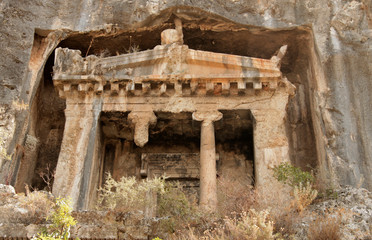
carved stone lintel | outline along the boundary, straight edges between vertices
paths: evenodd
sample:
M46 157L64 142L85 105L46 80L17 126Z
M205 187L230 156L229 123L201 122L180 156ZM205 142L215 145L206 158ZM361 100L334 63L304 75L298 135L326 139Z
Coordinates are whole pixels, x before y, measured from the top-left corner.
M144 112L139 111L135 111L128 114L128 120L131 121L134 126L134 141L137 146L142 147L148 142L149 134L149 126L152 125L156 124L157 119L153 111L142 111Z

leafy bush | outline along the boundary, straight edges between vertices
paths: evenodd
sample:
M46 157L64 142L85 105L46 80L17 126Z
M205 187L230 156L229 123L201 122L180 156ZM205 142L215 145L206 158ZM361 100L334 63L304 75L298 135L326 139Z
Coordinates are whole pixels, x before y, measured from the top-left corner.
M289 238L295 233L294 228L297 222L298 211L305 209L316 197L317 191L312 188L313 176L287 164L279 166L276 170L278 179L282 179L293 187L290 195L290 189L273 189L270 195L266 194L262 196L248 184L220 178L218 184L218 193L219 199L218 212L209 215L198 208L196 200L192 200L186 195L182 186L177 182L165 182L165 178L157 178L150 180L137 181L134 177L123 177L117 182L108 174L104 187L99 190L98 208L109 210L124 211L146 210L146 206L156 207L157 213L156 223L151 224L151 236L157 236L168 239L258 239L282 239L284 235ZM154 199L158 200L156 205ZM285 215L285 220L281 221Z
M311 204L316 197L317 197L318 191L313 188L313 184L315 180L313 175L311 173L303 171L299 168L293 166L287 163L283 163L278 166L274 168L274 176L278 181L288 185L292 187L292 194L294 198L292 205L301 213L307 206Z
M189 224L194 224L199 221L202 213L199 210L196 201L191 201L187 197L183 190L181 185L177 182L167 182L165 186L164 193L158 197L158 214L161 219L161 228L167 232L174 232L185 227Z
M134 177L123 177L118 181L112 178L110 174L108 174L105 182L104 187L99 189L99 195L97 208L101 209L123 211L145 210L146 206L150 204L152 199L149 197L149 193L158 193L163 194L165 191L165 178L155 178L150 180L146 179L141 181L137 181Z
M66 199L61 198L57 198L55 208L51 215L46 219L51 221L52 223L51 225L36 237L31 238L34 240L68 240L70 236L70 227L76 225L76 221L71 215L72 208L71 207L71 201Z
M299 186L300 184L305 185L306 185L308 181L311 185L312 184L314 183L314 176L310 173L302 170L288 163L281 163L281 164L277 166L273 169L274 173L274 177L280 182L287 184L292 187Z
M138 182L134 177L122 177L119 182L112 178L110 174L108 174L103 188L99 189L98 208L108 210L112 210L125 212L134 211L144 211L149 207L156 207L157 216L159 220L156 227L159 227L162 232L172 233L187 226L187 224L198 222L200 218L201 214L195 201L191 201L185 194L181 185L177 182L165 182L165 177L150 179L146 179ZM156 199L158 203L154 203Z

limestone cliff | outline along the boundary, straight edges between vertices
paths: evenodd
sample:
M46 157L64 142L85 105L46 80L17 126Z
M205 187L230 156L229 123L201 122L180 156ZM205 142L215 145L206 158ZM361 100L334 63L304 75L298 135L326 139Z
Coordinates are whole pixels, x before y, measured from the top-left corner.
M132 37L141 49L151 48L160 43L160 38L153 37L170 24L175 15L187 25L184 29L185 42L197 48L257 57L271 57L280 46L288 44L288 55L283 61L282 70L290 82L297 87L296 94L287 107L287 132L290 143L291 161L300 166L319 166L322 177L337 183L365 187L372 191L372 100L369 92L372 88L372 29L371 2L366 0L306 0L302 1L290 0L207 0L203 1L185 0L61 0L47 1L43 0L25 1L2 0L0 4L0 44L2 52L0 58L0 145L6 152L1 151L1 182L15 184L19 162L26 151L31 155L39 140L34 138L36 129L42 132L44 127L34 116L41 112L39 87L50 72L44 69L50 56L59 44L82 50L84 54L98 53L106 47L112 56L121 47L132 48ZM64 104L57 101L53 103L48 104ZM54 113L46 111L43 115ZM5 157L12 154L12 159Z

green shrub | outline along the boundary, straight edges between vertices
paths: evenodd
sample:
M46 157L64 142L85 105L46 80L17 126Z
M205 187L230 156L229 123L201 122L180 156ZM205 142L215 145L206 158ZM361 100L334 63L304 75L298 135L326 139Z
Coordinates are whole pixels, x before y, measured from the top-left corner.
M313 184L315 179L313 175L309 172L303 171L299 168L295 167L288 163L281 163L281 164L277 166L273 169L274 173L274 177L280 182L287 184L292 187L299 186L301 183L303 187L305 185L308 183Z
M53 223L51 225L36 237L31 238L34 240L68 240L70 236L70 227L76 225L76 221L71 215L72 208L71 207L71 201L66 199L61 198L57 198L55 208L47 219Z
M147 208L156 206L156 212L159 220L156 224L156 228L162 232L172 233L180 229L184 228L189 224L197 224L203 215L199 209L195 198L195 201L190 200L186 195L181 185L177 182L165 182L165 177L151 179L147 179L139 181L132 177L122 177L119 182L112 178L110 174L108 174L103 188L99 189L99 194L97 207L100 209L120 211L124 212L137 211L145 211Z
M160 225L163 231L170 232L174 232L185 227L189 224L194 224L200 220L201 214L195 201L190 201L184 192L182 186L177 182L167 182L165 186L165 190L164 194L159 195L158 200L158 214L160 218L162 218Z
M299 168L293 166L288 163L282 163L273 169L274 171L274 176L278 181L288 185L292 187L292 194L294 198L292 202L292 207L298 210L296 211L302 212L307 206L311 204L316 197L317 197L318 191L313 188L313 185L315 180L313 175L309 172L303 171Z
M318 196L321 198L326 199L336 199L338 198L338 194L337 191L336 191L332 188L329 188L325 189L320 189L319 192Z

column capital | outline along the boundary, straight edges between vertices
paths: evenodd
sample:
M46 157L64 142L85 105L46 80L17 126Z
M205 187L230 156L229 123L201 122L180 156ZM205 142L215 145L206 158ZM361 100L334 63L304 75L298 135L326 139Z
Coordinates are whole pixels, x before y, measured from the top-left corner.
M207 122L212 122L220 120L223 116L224 115L220 112L216 110L212 110L210 111L197 111L192 114L193 120Z
M142 123L155 124L157 120L157 118L153 111L131 111L128 116L128 120L132 122L133 124Z

